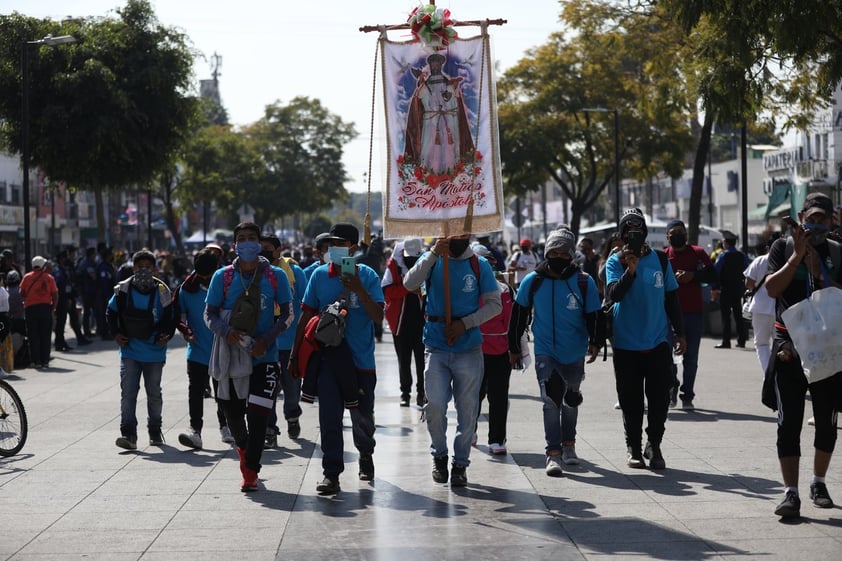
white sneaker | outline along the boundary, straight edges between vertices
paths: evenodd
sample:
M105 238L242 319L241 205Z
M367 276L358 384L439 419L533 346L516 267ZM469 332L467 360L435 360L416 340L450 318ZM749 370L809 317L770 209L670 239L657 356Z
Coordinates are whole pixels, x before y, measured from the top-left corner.
M493 443L489 445L490 454L497 455L503 455L507 453L507 450L504 444Z
M563 475L562 460L561 455L548 455L546 458L546 464L545 473L549 476L553 476L555 477Z
M580 460L576 453L575 449L575 445L562 445L562 452L561 456L562 460L565 465L578 465L580 462Z
M180 444L187 447L199 450L202 449L202 439L200 433L191 428L190 428L188 432L179 434L178 439Z
M235 440L231 433L231 432L228 426L220 427L220 433L222 442L230 444L235 442Z

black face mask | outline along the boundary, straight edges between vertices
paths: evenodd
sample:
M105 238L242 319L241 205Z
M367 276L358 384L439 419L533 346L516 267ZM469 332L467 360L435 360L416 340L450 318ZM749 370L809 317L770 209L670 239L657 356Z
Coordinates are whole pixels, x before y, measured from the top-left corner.
M470 239L451 239L449 242L449 246L450 256L456 258L462 255L468 247L470 243Z
M629 231L623 238L623 240L634 255L641 256L641 251L645 243L645 236L643 232L635 231Z
M675 248L681 248L685 246L687 241L687 237L686 234L672 234L669 239L670 245Z
M259 255L267 259L270 263L274 263L274 252L268 250L264 250L259 253Z
M404 256L404 262L407 267L407 268L411 269L416 263L419 257L415 256Z
M572 259L569 259L561 257L553 257L547 259L548 266L552 272L560 275L565 272L572 262Z

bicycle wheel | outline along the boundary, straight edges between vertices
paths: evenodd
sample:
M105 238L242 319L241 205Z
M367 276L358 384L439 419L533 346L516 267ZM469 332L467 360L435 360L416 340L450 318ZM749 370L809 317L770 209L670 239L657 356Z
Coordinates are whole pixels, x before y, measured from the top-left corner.
M23 404L17 393L7 382L0 380L0 456L8 457L17 454L23 447L26 441L28 430L28 422Z

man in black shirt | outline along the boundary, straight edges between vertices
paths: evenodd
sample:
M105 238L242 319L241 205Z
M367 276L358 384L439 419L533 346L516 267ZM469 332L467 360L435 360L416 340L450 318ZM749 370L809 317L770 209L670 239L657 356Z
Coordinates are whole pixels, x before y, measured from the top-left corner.
M743 272L748 267L748 261L745 254L736 249L736 235L725 230L723 244L724 250L717 258L714 266L719 275L719 282L720 294L719 298L722 322L722 342L715 348L731 348L731 315L733 315L737 331L737 347L744 348L747 337L747 327L742 316L742 297L745 290Z

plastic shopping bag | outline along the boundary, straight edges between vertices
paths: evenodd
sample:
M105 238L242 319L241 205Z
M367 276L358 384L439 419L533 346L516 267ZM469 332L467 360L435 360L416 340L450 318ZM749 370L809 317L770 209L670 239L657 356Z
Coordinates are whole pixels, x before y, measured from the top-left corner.
M813 383L829 377L842 370L842 304L842 289L831 287L813 292L810 297L790 307L781 315L800 358L808 382Z

